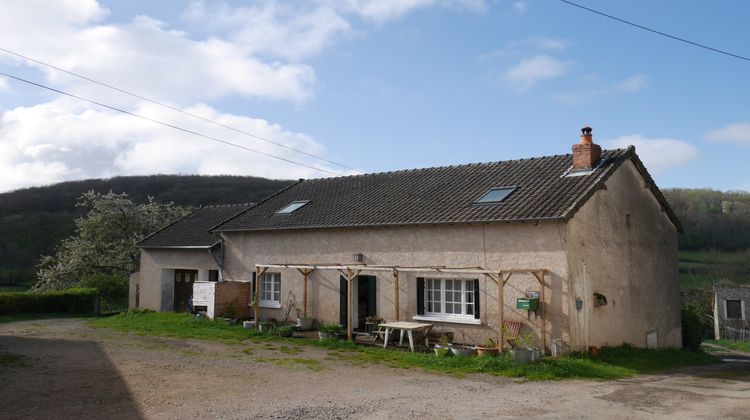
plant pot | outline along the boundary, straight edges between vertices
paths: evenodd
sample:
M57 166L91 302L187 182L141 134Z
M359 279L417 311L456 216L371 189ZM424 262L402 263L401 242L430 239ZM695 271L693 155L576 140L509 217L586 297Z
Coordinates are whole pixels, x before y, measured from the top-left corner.
M500 351L498 347L491 347L477 346L476 348L477 352L480 357L494 357L499 355Z
M243 321L243 328L249 330L254 329L256 324L255 321Z
M313 318L298 318L297 321L297 325L299 329L299 330L306 331L312 329L313 322Z
M454 356L463 357L468 357L474 355L475 351L474 347L465 346L461 345L450 345L449 347L451 351Z
M539 359L539 349L513 349L512 352L514 360L520 363L530 363L535 361Z
M450 355L451 355L451 348L446 345L436 344L433 349L437 357L446 357Z
M330 333L318 331L319 337L320 340L333 339L339 339L341 335L337 333Z
M273 327L273 325L271 324L261 323L259 326L259 328L260 332L265 333L269 333L272 331Z

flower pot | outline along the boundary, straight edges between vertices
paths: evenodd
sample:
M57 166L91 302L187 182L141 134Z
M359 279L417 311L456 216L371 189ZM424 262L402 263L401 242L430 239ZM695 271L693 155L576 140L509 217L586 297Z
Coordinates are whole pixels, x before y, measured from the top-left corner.
M298 318L297 321L298 330L307 331L311 329L313 324L313 319L311 318Z
M520 363L528 363L533 362L539 359L539 349L513 349L512 352L514 360Z
M259 328L260 332L265 333L270 333L273 328L273 325L271 324L261 323L259 326Z
M336 333L330 333L318 331L319 337L320 340L333 339L338 339L340 338L340 334Z
M465 346L461 345L450 345L449 347L451 351L454 356L463 357L468 357L474 355L475 351L474 347Z
M244 329L248 329L250 330L255 328L255 321L243 321L243 327Z
M450 355L451 355L451 348L446 345L436 344L433 349L437 357L446 357Z
M499 355L500 351L498 347L491 347L477 346L476 348L477 352L480 357L493 357Z

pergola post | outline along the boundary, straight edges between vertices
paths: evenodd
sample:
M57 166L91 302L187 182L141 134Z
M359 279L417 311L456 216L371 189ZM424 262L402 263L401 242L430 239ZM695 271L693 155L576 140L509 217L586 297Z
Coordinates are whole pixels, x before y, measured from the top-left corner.
M542 322L541 330L542 350L542 354L545 354L546 342L546 321L545 298L545 292L544 271L535 271L530 273L539 281L540 287L540 307Z
M266 272L267 268L256 267L255 295L254 304L254 314L256 325L256 327L260 328L260 314L259 307L261 284L261 276Z
M398 270L394 268L393 272L394 280L394 289L395 295L394 299L395 313L395 321L400 321L400 274Z
M298 268L298 271L303 275L304 283L303 288L304 286L303 295L303 316L307 316L308 310L308 278L310 274L315 270L306 268L302 269Z
M357 277L361 270L352 270L351 268L347 268L346 271L340 270L346 278L347 284L347 338L351 341L353 335L352 312L353 312L352 305L352 298L353 294L352 285L352 280Z

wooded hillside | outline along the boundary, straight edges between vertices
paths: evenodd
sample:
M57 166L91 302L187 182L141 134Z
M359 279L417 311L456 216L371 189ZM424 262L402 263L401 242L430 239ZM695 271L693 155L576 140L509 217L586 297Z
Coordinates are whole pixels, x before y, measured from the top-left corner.
M238 176L199 176L157 175L148 176L119 177L108 179L96 179L61 183L49 186L24 189L0 194L0 284L31 283L35 281L35 267L41 255L50 254L60 240L73 233L73 220L86 210L76 207L76 200L86 191L126 193L136 202L145 202L150 196L156 201L164 203L173 202L178 205L193 206L247 202L255 202L289 185L290 181Z
M86 191L126 193L136 202L146 201L150 197L159 202L193 206L257 201L289 185L291 181L237 176L199 176L157 175L88 180L62 183L44 187L26 189L0 194L0 284L32 283L35 279L35 267L41 255L51 254L58 241L72 234L74 219L82 215L84 210L75 206L77 198ZM718 250L731 251L750 249L750 192L724 192L706 189L668 189L663 192L685 226L685 233L680 238L680 248L684 250Z

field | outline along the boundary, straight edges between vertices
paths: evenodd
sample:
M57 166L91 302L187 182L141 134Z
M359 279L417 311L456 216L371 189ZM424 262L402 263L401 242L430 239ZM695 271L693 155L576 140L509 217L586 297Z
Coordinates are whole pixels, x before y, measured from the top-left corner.
M741 283L750 283L750 252L716 252L682 251L679 254L679 271L681 287L687 289L710 287L717 281L724 280Z

